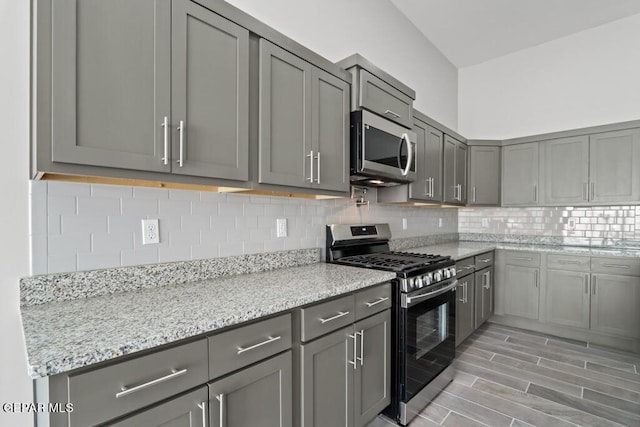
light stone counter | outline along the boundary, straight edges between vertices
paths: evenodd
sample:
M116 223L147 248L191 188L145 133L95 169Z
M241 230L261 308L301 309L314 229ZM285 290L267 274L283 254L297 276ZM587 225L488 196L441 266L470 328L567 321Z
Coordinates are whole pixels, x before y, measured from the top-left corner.
M56 374L180 340L208 333L226 327L284 311L387 281L395 277L394 273L320 263L259 273L228 276L195 282L165 286L100 296L20 307L26 344L29 374L33 379Z

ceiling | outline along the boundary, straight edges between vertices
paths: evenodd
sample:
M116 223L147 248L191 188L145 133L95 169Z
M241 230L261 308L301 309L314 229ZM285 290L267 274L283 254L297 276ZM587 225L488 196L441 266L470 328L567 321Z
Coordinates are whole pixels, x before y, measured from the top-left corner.
M636 0L391 0L400 11L458 68L469 66L537 45L632 15L640 13L640 1Z

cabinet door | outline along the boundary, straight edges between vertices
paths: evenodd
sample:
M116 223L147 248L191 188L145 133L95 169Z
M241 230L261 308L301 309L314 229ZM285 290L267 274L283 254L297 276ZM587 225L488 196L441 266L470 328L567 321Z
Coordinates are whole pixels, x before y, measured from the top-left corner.
M592 274L591 317L591 329L605 333L637 338L640 338L640 277L602 274Z
M570 271L548 269L546 273L546 279L545 284L546 296L543 309L546 322L564 326L570 326L584 328L589 328L589 306L590 302L589 293L589 273Z
M444 141L444 160L443 164L444 170L444 180L443 184L444 192L444 202L449 203L458 203L457 197L456 178L456 173L455 169L456 165L456 145L457 141L445 134Z
M541 144L541 168L544 172L541 178L544 182L544 202L555 204L562 203L583 203L587 201L589 157L589 143L587 135L560 139L547 141Z
M173 32L172 43L172 75L173 119L172 172L180 174L248 181L248 107L249 31L188 0L173 0L172 19Z
M456 150L455 161L456 165L455 169L456 183L458 187L458 202L464 204L467 202L467 159L468 149L466 144L456 141Z
M391 333L391 313L389 309L363 320L355 324L355 329L358 340L357 349L359 356L356 360L358 364L355 374L355 387L354 400L355 426L360 427L366 425L378 415L390 402L390 367L391 351L390 347Z
M430 201L443 202L443 133L428 125L425 137L425 156L424 164L426 177L430 182L428 195L426 199Z
M493 266L482 270L475 273L475 293L474 328L477 329L482 324L490 318L493 313Z
M539 143L534 143L520 144L503 147L502 166L502 202L504 206L515 205L534 205L538 203L538 175Z
M506 265L504 275L505 280L504 289L504 314L533 319L538 319L539 297L539 269L535 268L510 265Z
M136 415L115 423L107 423L106 426L121 427L137 427L141 426L150 427L158 426L167 427L206 427L208 392L207 387L205 386L187 394L165 402L149 409L144 410Z
M456 306L456 345L458 345L474 331L475 324L474 313L474 296L475 292L474 279L474 274L470 274L460 279L456 292L457 301Z
M426 138L428 137L428 130L429 126L423 122L414 118L414 124L412 129L416 134L416 176L415 180L409 184L409 198L416 200L428 200L430 192L430 184L429 179L427 176Z
M349 191L349 139L350 113L349 108L350 86L342 80L324 71L314 67L312 73L312 144L314 152L315 161L313 186L319 189L341 191Z
M486 146L473 146L469 148L469 186L467 195L469 205L493 205L498 206L500 203L500 147Z
M115 0L106 2L98 0L56 0L52 11L52 145L52 161L59 162L153 171L170 171L170 165L163 162L165 138L163 122L170 123L171 23L171 0Z
M353 334L353 327L349 326L301 346L301 394L302 415L301 426L306 427L316 427L353 426L353 382L355 366L354 351L356 338Z
M590 198L591 202L637 202L640 198L640 129L628 130L598 134L589 136L590 146L590 175L591 179Z
M311 164L316 161L311 157L311 124L312 120L311 107L311 65L306 62L263 39L259 39L260 59L259 83L260 87L259 106L259 182L262 183L302 187L309 187L311 183Z
M216 427L244 427L248 426L281 427L292 427L292 361L291 350L255 365L249 367L209 384L210 401L210 425Z

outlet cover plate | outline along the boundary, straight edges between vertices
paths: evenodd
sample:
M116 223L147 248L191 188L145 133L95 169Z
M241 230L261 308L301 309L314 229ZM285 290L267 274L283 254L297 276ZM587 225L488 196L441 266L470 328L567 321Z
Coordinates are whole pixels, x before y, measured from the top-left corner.
M142 245L155 244L159 244L160 241L159 236L159 224L158 219L142 219Z
M285 218L281 218L277 219L277 225L276 236L279 237L287 237L287 219Z

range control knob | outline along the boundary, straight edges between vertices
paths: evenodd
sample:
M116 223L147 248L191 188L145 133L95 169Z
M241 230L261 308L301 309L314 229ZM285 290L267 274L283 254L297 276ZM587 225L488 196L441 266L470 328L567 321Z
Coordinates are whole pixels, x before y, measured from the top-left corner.
M422 277L417 277L415 280L417 289L418 288L422 288L424 286L423 282Z
M432 275L429 273L423 276L423 282L426 287L432 283Z
M454 267L450 267L449 269L451 273L451 277L455 277L457 273L456 268Z
M407 292L415 287L415 285L414 278L410 278L406 280L406 287L405 291L407 291Z
M434 282L438 282L442 280L443 276L442 271L440 270L433 273L433 280Z
M452 277L452 273L450 269L446 268L442 270L444 278L450 278Z

